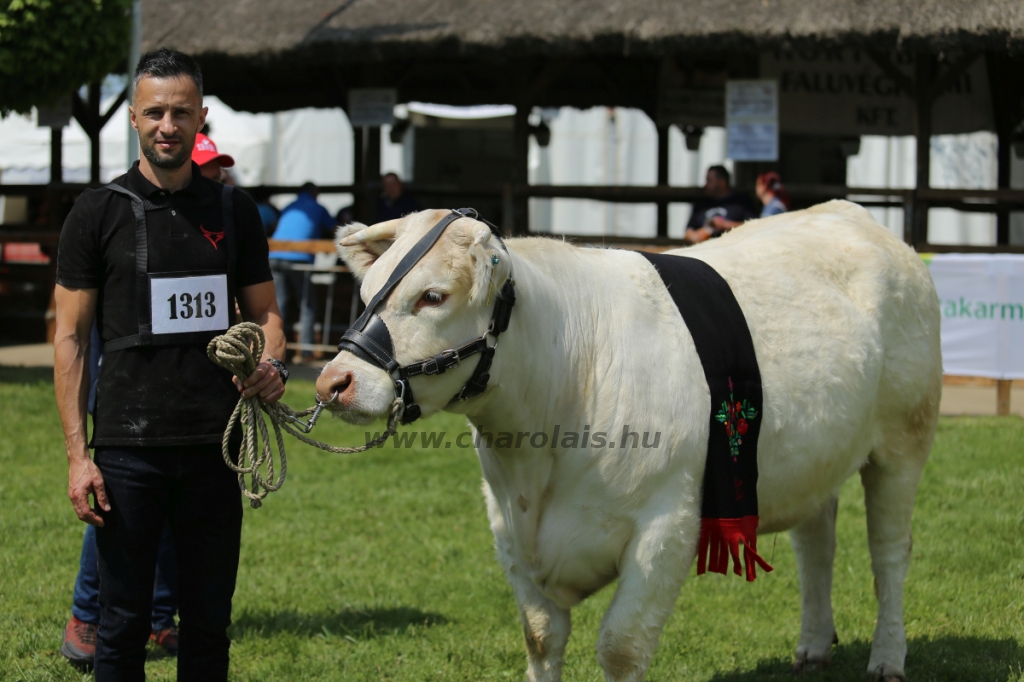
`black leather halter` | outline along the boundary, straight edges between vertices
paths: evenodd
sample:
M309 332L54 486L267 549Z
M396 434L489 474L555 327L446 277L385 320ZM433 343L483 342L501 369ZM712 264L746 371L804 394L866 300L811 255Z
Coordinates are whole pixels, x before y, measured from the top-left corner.
M457 219L467 217L478 219L477 210L470 208L453 210L428 231L401 260L384 285L369 301L363 313L344 334L338 346L339 351L347 351L366 361L383 369L394 379L396 396L402 398L405 408L400 422L407 425L421 416L421 408L415 403L409 379L419 375L436 375L458 366L466 358L479 353L482 357L472 375L463 387L452 399L462 401L480 394L486 389L490 377L489 372L496 346L487 346L487 336L496 337L508 328L512 309L515 302L515 285L510 265L509 276L497 294L495 305L488 328L481 336L455 348L444 350L430 358L402 366L395 360L392 338L386 324L376 311L395 287L433 246L447 227ZM506 254L508 253L497 227L484 220Z

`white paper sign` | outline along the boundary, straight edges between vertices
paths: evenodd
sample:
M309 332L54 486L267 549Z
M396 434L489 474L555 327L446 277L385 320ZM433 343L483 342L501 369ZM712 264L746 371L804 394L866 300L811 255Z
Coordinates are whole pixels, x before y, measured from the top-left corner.
M349 90L349 109L348 113L351 125L355 127L365 126L370 127L394 124L394 108L397 97L395 89L384 88L378 89L362 88Z
M931 256L929 266L938 294L941 313L941 337L944 374L974 376L1001 379L1024 379L1024 255L1006 254L941 254Z
M226 330L228 326L229 301L227 291L227 275L216 275L181 277L150 277L152 334L169 334Z
M726 112L727 156L735 161L778 161L778 93L777 82L770 80L743 80L726 82Z

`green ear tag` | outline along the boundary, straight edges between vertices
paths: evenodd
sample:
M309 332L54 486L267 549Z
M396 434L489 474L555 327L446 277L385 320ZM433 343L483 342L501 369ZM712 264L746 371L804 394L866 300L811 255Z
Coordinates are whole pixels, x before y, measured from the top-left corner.
M492 255L492 265L498 265L500 261L498 256L496 255Z

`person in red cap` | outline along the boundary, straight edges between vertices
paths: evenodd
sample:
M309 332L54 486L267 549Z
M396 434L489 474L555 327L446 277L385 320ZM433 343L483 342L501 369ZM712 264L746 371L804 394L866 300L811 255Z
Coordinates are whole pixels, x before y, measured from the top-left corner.
M204 177L220 182L222 181L222 169L233 167L236 161L230 155L219 153L216 145L212 139L203 133L197 133L191 158L200 167L200 171Z

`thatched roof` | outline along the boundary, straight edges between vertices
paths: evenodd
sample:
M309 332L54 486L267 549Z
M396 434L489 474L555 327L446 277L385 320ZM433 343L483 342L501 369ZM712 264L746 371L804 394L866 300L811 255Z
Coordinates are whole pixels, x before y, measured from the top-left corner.
M222 53L235 56L270 56L315 45L358 62L395 52L397 56L440 52L453 55L510 53L513 57L526 54L567 55L629 51L640 54L689 49L725 42L733 47L746 44L777 45L787 41L869 42L883 48L909 43L939 49L966 43L984 49L1006 49L1008 44L1024 43L1024 2L1017 0L465 0L179 0L144 3L144 46L153 47L166 43L194 53Z
M770 48L813 44L871 46L881 50L911 49L937 52L951 48L1020 52L1024 45L1024 2L1018 0L255 0L143 0L143 49L165 45L199 55L207 72L214 71L211 86L231 86L217 77L218 64L236 75L245 68L252 77L249 89L262 83L274 91L310 70L333 77L340 88L353 86L353 69L402 61L472 60L500 65L515 60L558 58L652 59L678 52L698 54L750 53ZM359 84L373 85L362 77Z

